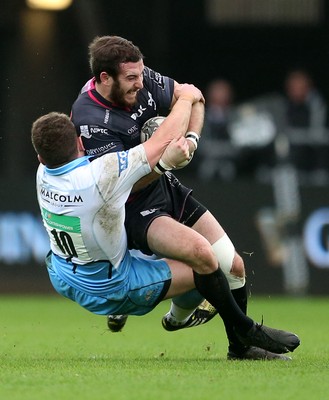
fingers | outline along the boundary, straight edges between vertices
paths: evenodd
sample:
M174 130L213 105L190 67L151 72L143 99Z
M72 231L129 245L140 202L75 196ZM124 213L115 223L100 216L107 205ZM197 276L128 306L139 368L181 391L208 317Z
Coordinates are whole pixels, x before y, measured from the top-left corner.
M204 103L205 101L204 97L202 93L197 87L192 84L189 84L185 83L183 84L177 85L175 89L175 95L177 98L182 97L187 97L192 100L193 103L200 101Z
M186 149L186 148L188 149L189 147L187 139L183 136L184 137L179 137L181 138L177 139L177 143L183 148L181 149Z
M188 142L185 137L181 137L180 139L174 139L172 140L163 154L161 158L166 164L174 168L175 166L184 161L188 159L190 155L189 153L189 149Z
M179 154L187 158L189 157L189 146L188 142L185 137L180 137L182 138L177 139L176 148L177 148L177 152L179 152Z
M172 139L172 140L169 145L170 146L174 146L183 151L187 150L189 149L189 145L187 140L183 135L183 137Z

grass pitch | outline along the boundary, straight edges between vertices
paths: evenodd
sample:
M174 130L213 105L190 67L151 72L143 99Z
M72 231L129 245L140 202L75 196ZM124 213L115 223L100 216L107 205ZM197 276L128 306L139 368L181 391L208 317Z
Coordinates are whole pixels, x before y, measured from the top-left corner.
M162 316L168 309L169 303L165 302L159 305L156 310L144 317L130 317L123 332L114 334L107 331L105 318L91 314L71 302L56 295L33 297L0 296L1 315L0 326L1 345L0 358L0 400L67 400L71 399L160 400L206 400L210 399L245 400L304 400L308 399L324 400L329 398L329 320L328 316L329 298L250 297L248 314L258 322L263 314L266 325L294 331L300 336L302 345L292 354L293 362L239 361L226 361L227 343L222 322L218 317L206 325L175 332L164 332L160 322Z

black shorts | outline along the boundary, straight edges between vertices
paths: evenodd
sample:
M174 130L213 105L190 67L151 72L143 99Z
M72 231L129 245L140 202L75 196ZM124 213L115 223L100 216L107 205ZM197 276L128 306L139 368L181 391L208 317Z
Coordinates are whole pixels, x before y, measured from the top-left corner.
M167 172L158 179L144 189L131 195L126 204L126 219L125 224L128 237L128 247L131 249L139 249L145 254L154 254L149 248L147 242L147 231L149 226L154 219L160 216L169 216L185 225L192 227L195 222L208 210L192 196L192 190L184 186L180 182L173 174Z

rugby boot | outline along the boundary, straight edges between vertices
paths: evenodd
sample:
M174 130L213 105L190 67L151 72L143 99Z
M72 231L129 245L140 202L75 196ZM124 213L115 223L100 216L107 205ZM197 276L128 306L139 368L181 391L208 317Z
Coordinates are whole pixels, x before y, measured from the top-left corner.
M291 361L291 357L281 354L277 354L263 349L258 347L250 346L238 352L232 351L234 350L229 350L227 354L227 360L260 360L273 361L277 360L286 361Z
M109 330L114 333L119 332L123 329L126 323L128 316L129 315L108 315L107 318L107 325Z
M170 331L175 331L204 324L210 321L217 313L217 311L208 301L204 300L195 310L191 315L186 321L182 323L177 322L172 324L172 318L168 312L162 319L162 325L165 330Z
M262 324L255 323L249 331L248 331L246 335L241 335L236 330L236 334L241 342L246 346L253 346L258 347L271 352L279 354L286 353L290 351L292 352L300 345L300 341L297 335L293 333L289 332L268 327Z

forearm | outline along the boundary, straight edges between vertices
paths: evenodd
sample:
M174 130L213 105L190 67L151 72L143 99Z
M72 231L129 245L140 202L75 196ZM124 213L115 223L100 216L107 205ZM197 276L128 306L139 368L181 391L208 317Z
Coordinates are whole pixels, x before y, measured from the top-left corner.
M150 139L143 143L145 149L147 153L148 161L153 169L164 151L172 140L184 136L187 130L192 112L193 101L187 97L182 96L175 104L169 115L152 136ZM160 177L159 173L153 171L139 180L133 187L132 192L135 192L141 190Z
M176 102L170 113L161 125L155 134L161 133L162 135L166 134L169 140L168 143L174 139L178 139L183 136L184 136L189 126L194 105L189 99L182 96ZM168 131L170 132L170 136L168 136ZM164 130L167 133L163 133Z
M192 109L190 117L189 125L188 126L188 130L192 131L200 135L203 127L205 114L205 102L203 97L200 101L196 102L192 105ZM175 81L174 92L171 107L172 109L180 96L180 92L183 85L176 82Z
M196 133L197 133L200 137L204 122L205 110L205 106L203 102L199 101L200 102L197 102L192 105L192 109L188 126L188 131L192 131Z
M172 110L150 138L143 143L144 149L151 169L157 168L156 172L162 173L166 170L170 170L174 166L166 164L166 162L160 158L170 142L178 146L178 153L174 153L174 157L169 157L169 161L175 162L175 166L177 161L176 154L179 160L183 155L185 159L188 159L189 153L189 146L185 137L187 131L191 120L193 105L199 102L204 102L204 98L200 90L193 85L184 84L179 86L179 90L176 91L176 95L180 95L179 96L173 106ZM196 108L199 118L194 118L200 122L201 108ZM198 140L197 136L194 141ZM158 161L160 166L158 166Z
M189 123L187 131L196 133L199 137L201 136L202 128L203 128L205 112L205 108L204 103L200 101L200 102L195 103L193 104ZM189 142L189 148L191 154L195 149L195 147L192 142Z
M156 131L150 139L143 143L146 151L149 163L152 169L156 165L167 146L174 139L178 139L184 136L187 130L191 116L193 100L186 98L183 96L178 99L169 115L168 116Z
M192 105L192 109L188 126L187 131L194 132L200 137L202 130L204 122L205 113L205 109L204 98L198 102L196 102ZM175 88L172 103L172 108L179 97L180 92L182 85L175 82ZM193 143L189 143L190 153L194 153L195 147Z

